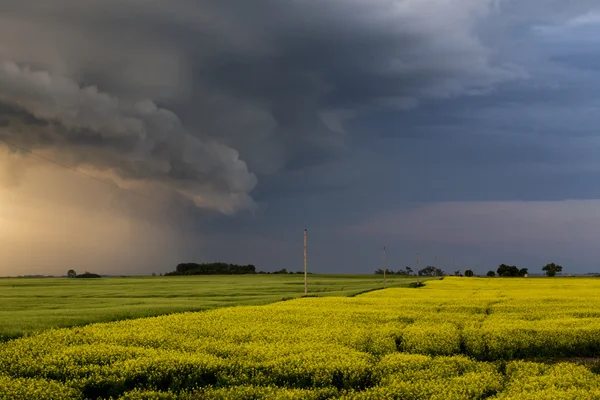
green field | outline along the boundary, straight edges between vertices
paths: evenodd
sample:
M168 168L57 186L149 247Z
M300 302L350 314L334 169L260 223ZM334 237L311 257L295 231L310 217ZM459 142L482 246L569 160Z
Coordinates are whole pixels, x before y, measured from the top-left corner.
M303 275L251 275L233 276L146 277L108 278L97 279L38 278L0 278L0 341L51 328L77 326L92 323L161 315L187 311L197 311L227 306L267 304L287 298L300 297L303 293ZM382 277L374 275L309 275L309 295L326 296L347 296L382 287ZM388 280L388 287L407 286L414 278L391 276Z

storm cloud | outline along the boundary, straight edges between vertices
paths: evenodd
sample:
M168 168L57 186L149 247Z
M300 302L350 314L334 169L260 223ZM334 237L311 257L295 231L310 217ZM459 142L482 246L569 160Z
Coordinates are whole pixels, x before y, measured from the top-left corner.
M600 89L599 59L594 56L600 24L596 1L438 0L212 1L171 0L33 1L0 0L0 138L126 188L172 201L170 208L196 206L186 219L186 229L196 224L198 232L217 234L233 247L211 240L211 249L204 248L202 258L251 257L275 269L286 259L269 259L266 243L278 241L288 250L294 233L309 225L344 248L363 240L356 231L342 244L338 227L365 220L409 202L445 204L456 201L534 201L599 198L600 190L588 184L600 171L595 155L598 104L593 94ZM6 162L2 182L13 187L28 175ZM398 240L389 229L373 229L372 241ZM413 238L410 246L427 247L427 235ZM362 271L364 262L350 256L353 271ZM325 251L316 263L333 265ZM10 147L13 157L32 158ZM473 219L469 222L477 231L485 228ZM261 243L249 250L244 243ZM457 210L441 208L448 216Z
M518 78L522 73L512 65L492 62L492 53L478 38L475 29L493 10L493 2L461 1L460 6L444 1L377 1L285 2L261 0L251 5L241 1L217 2L157 1L89 2L84 5L62 0L49 7L42 2L23 3L4 1L4 7L11 10L1 20L2 103L20 106L37 118L54 120L71 132L75 129L92 131L131 150L137 139L152 149L148 141L175 141L182 128L178 117L155 103L167 104L183 116L191 136L223 144L223 148L202 150L207 146L193 142L199 154L189 155L198 162L210 165L221 162L226 175L244 169L234 150L259 174L272 174L288 166L321 161L346 147L344 121L380 106L403 110L413 108L422 100L485 91L497 83ZM250 176L225 178L233 194L248 194L253 187ZM211 175L210 167L202 166L189 175ZM152 161L145 173L149 175L164 168ZM224 161L207 160L212 150L228 154L211 157Z

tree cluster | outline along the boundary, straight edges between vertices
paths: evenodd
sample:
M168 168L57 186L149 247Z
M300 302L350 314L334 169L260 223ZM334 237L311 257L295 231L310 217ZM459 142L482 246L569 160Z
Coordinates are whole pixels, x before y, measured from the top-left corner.
M493 277L497 275L503 277L523 277L528 275L528 268L519 269L515 266L510 266L505 264L501 264L498 268L496 272L490 270L487 274L488 277ZM562 272L563 267L554 263L550 263L543 267L542 269L548 277L553 277Z
M556 276L556 274L562 272L563 267L554 263L550 263L543 267L542 269L546 274L547 276L552 277Z
M445 272L437 267L431 266L427 266L417 272L419 276L444 276ZM396 271L391 270L386 268L386 275L401 275L406 276L414 274L412 268L407 266L403 269ZM383 275L384 273L383 269L376 269L375 274Z
M261 271L257 273L262 274L304 274L304 272L302 271L297 271L295 272L291 271L287 271L286 267L285 269L284 267L283 269L272 272L265 272ZM312 274L311 272L307 272L307 274Z
M70 278L101 278L101 275L93 273L88 272L86 271L85 273L81 274L77 274L75 270L72 269L67 272L67 277Z
M389 269L386 269L385 271L386 275L401 275L405 276L414 274L413 273L413 269L407 266L403 269L399 269L398 271L394 271ZM384 274L384 270L382 269L377 269L374 274L379 274L383 275Z
M474 272L472 270L469 269L465 270L464 275L463 275L459 269L454 272L454 276L462 277L464 276L468 277L472 277L474 276Z
M418 271L418 275L421 276L444 276L445 272L439 268L432 266L428 266Z
M501 264L498 268L496 272L498 276L505 277L522 277L528 274L528 270L529 269L525 268L520 269L515 266L505 265L507 264ZM490 276L489 274L488 272L488 276Z
M240 265L217 262L219 263L204 263L200 264L196 263L180 263L173 272L166 273L165 276L190 275L227 275L250 274L256 274L256 269L254 265Z

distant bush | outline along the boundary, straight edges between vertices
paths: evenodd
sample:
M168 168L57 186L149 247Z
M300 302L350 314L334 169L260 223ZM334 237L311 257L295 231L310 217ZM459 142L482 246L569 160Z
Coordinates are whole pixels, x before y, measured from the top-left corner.
M471 270L466 270L464 274L467 277L472 277L474 276L474 272Z
M76 278L101 278L101 275L95 274L96 273L91 273L86 271L86 272L82 274L76 275Z
M165 276L188 275L226 275L249 274L256 274L256 269L254 265L241 265L222 263L205 263L201 264L195 263L180 263L173 272L166 273Z
M498 268L496 273L500 276L507 277L516 277L520 276L520 270L515 266L510 266L505 264L501 264Z
M528 275L528 268L521 268L519 272L519 276L524 277L527 275Z
M411 267L406 266L405 269L400 269L397 271L386 269L385 272L386 275L401 275L403 276L412 275L413 271ZM375 274L379 275L383 275L385 270L381 269L376 269Z
M550 263L552 264L548 264L541 269L546 273L547 276L552 277L556 276L556 274L562 272L563 267L554 263Z
M221 263L207 263L203 264L191 263L184 263L177 266L175 271L166 273L162 276L202 275L230 275L253 274L304 274L304 271L289 271L285 268L271 272L261 271L257 271L255 265L241 265ZM312 272L307 272L307 274L315 274Z
M494 271L490 270L489 272L488 270L487 276L490 277L495 277L496 273Z
M444 276L445 272L439 268L438 268L434 266L428 266L418 271L418 275L423 276Z

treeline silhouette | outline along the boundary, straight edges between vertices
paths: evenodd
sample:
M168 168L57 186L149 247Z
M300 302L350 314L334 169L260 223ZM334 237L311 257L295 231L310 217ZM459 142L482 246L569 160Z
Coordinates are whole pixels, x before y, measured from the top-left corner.
M219 263L204 263L200 264L196 263L182 263L178 264L175 271L166 273L165 276L190 275L231 275L252 274L256 274L256 267L253 265L239 265L217 262Z
M77 274L75 270L71 269L67 272L67 277L70 278L101 278L101 275L93 273L91 273L87 271L85 273L81 274Z
M218 262L216 263L182 263L178 264L175 271L165 273L164 276L200 275L232 275L255 274L303 274L302 271L293 272L284 268L273 272L257 271L255 265L241 265ZM310 271L308 274L312 274Z
M75 278L101 278L101 275L95 273L91 273L86 271L85 273L76 275Z

